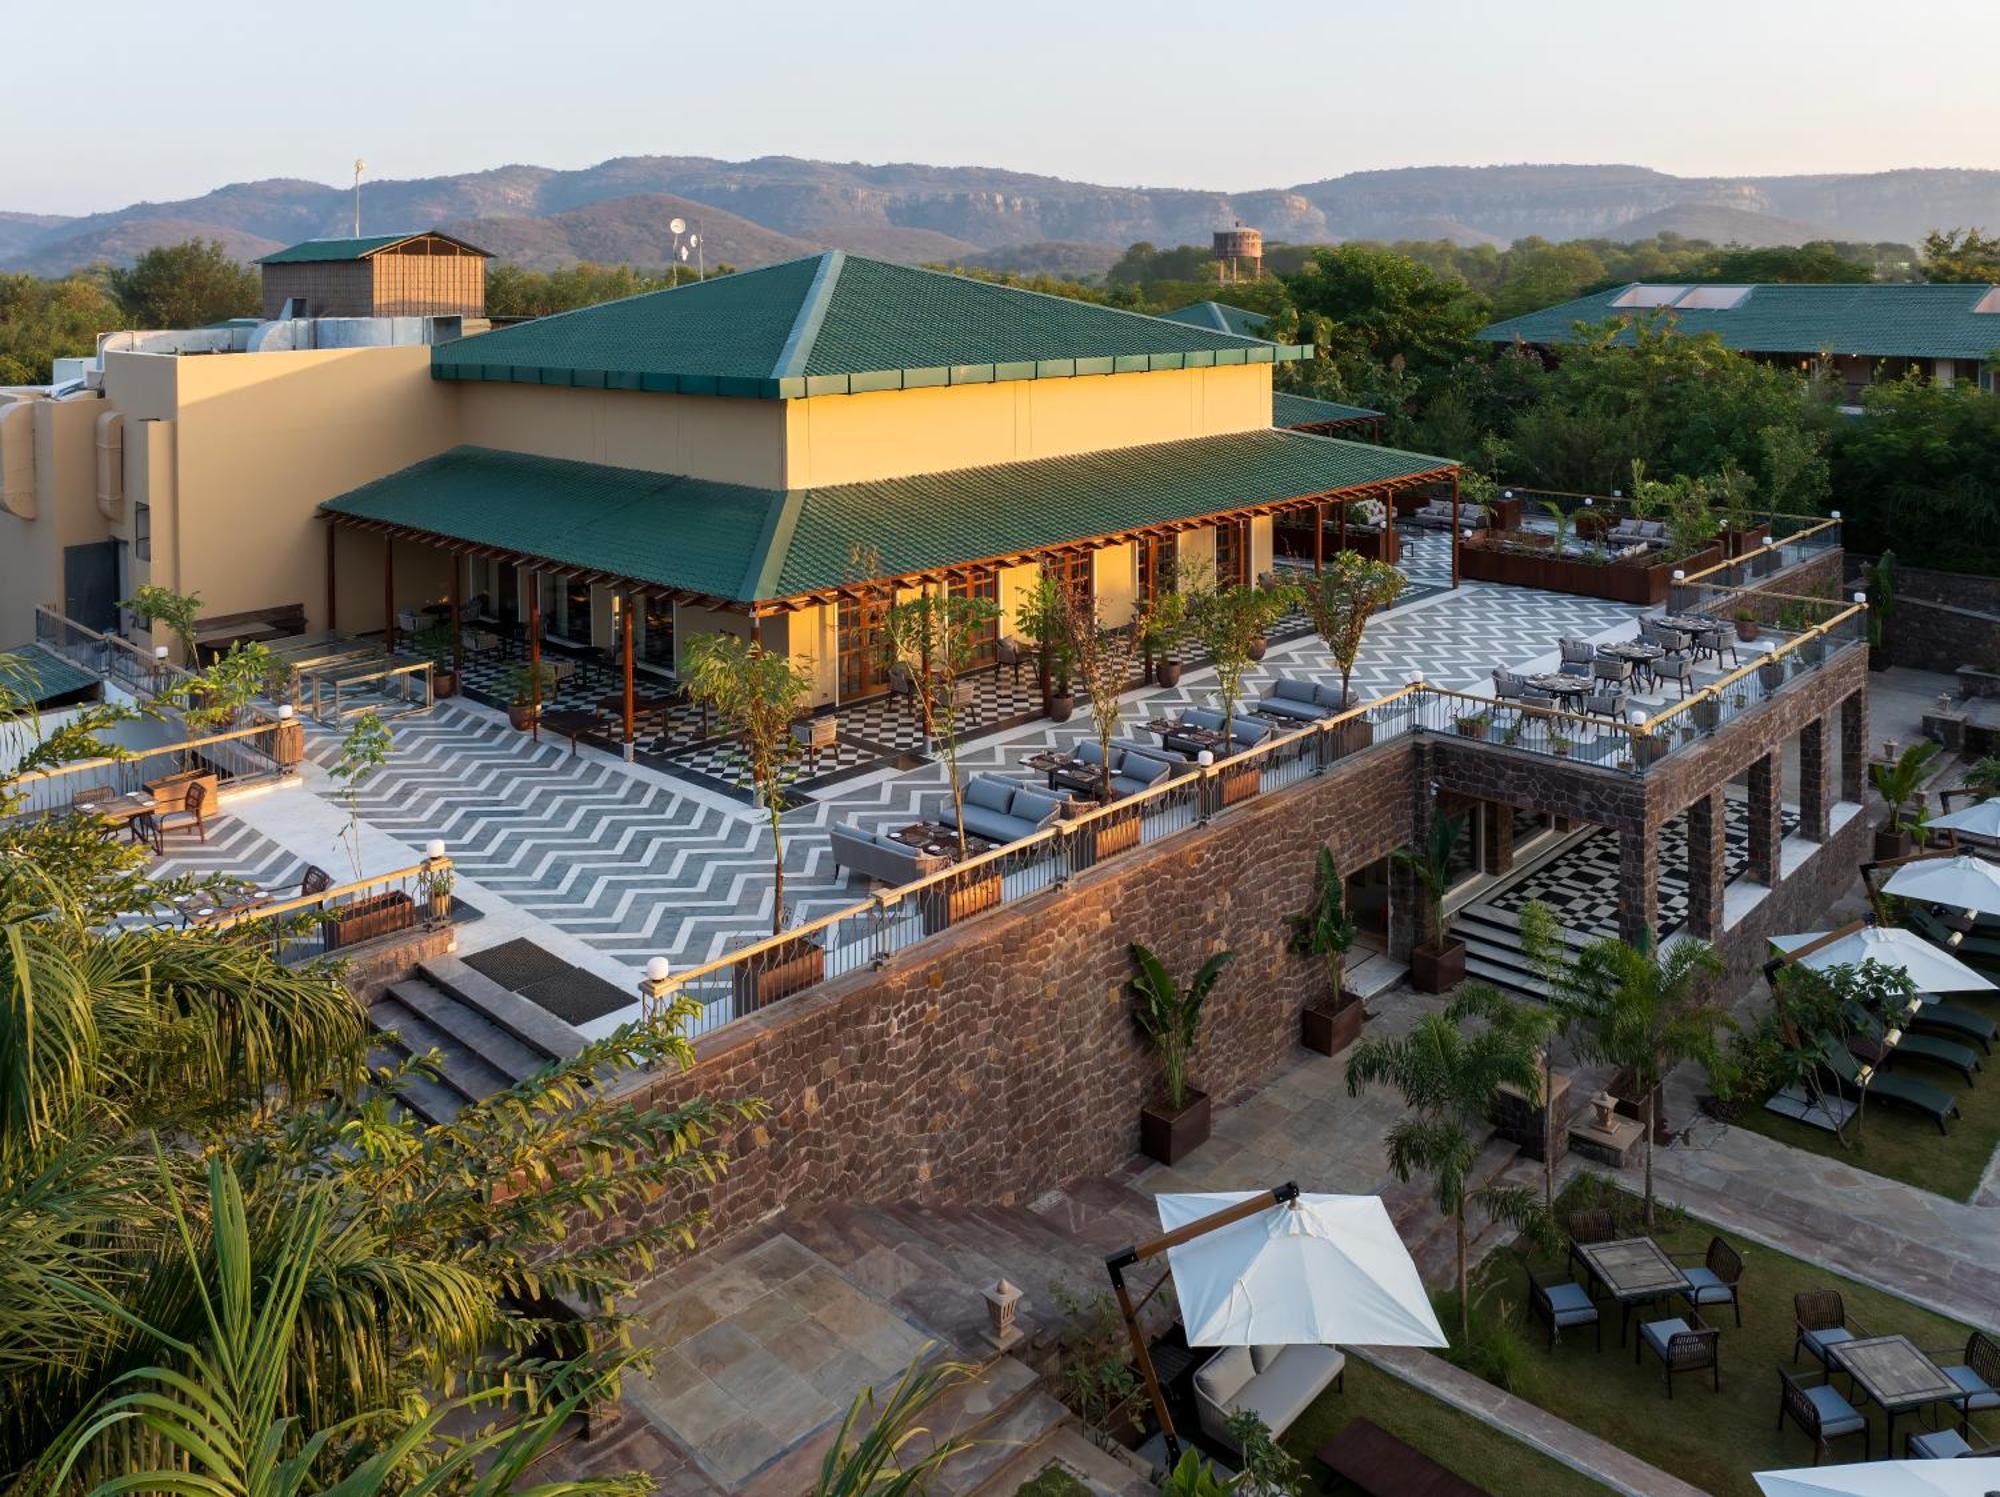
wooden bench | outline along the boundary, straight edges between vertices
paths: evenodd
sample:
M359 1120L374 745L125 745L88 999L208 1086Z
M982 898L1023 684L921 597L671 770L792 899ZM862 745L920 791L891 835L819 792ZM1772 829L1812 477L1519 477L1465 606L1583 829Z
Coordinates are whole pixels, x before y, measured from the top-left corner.
M1486 1493L1365 1418L1354 1418L1317 1452L1316 1458L1345 1483L1376 1497L1490 1497Z

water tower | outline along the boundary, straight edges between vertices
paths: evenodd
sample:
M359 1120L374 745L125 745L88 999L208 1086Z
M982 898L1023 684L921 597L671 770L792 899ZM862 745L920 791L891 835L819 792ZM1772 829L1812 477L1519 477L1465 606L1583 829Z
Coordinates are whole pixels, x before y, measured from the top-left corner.
M1261 230L1245 227L1239 222L1230 229L1218 231L1213 234L1213 254L1218 266L1219 284L1231 284L1243 279L1240 268L1242 262L1248 262L1249 271L1248 278L1254 280L1260 278L1263 258L1263 243Z

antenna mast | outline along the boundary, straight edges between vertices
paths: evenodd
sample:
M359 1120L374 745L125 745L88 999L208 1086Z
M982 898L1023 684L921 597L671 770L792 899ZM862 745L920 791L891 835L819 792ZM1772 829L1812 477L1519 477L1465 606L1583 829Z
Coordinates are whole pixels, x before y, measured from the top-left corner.
M356 158L353 164L353 234L356 239L361 236L361 179L367 165L363 159Z

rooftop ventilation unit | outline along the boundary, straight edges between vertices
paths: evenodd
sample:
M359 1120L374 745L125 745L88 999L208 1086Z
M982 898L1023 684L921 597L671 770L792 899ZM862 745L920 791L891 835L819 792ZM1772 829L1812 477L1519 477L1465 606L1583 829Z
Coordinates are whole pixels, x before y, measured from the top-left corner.
M1977 314L2000 314L2000 285L1988 289L1974 305L1973 312Z
M1713 285L1694 287L1672 305L1678 310L1704 310L1717 311L1734 309L1748 296L1752 288L1748 286Z

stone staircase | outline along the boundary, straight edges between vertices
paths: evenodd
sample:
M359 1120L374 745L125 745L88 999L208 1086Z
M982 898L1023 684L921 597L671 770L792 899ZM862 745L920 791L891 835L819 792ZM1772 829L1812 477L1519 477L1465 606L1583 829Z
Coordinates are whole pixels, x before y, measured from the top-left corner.
M428 1124L449 1124L466 1105L512 1086L556 1060L574 1055L583 1045L582 1035L538 1006L504 988L451 955L422 961L412 975L389 986L368 1011L369 1025L382 1037L372 1057L380 1065L434 1052L441 1063L438 1077L413 1076L400 1092L401 1101Z
M1389 1185L1381 1194L1392 1220L1417 1265L1426 1286L1435 1290L1456 1287L1456 1236L1453 1221L1435 1210L1432 1187L1424 1180ZM1492 1186L1523 1187L1539 1192L1542 1185L1541 1165L1522 1154L1517 1146L1495 1134L1483 1145L1467 1184L1468 1196ZM1467 1209L1467 1256L1469 1265L1477 1265L1491 1250L1512 1239L1513 1228L1490 1217L1475 1201Z
M1490 983L1510 996L1544 1002L1547 997L1546 985L1521 952L1518 912L1476 901L1461 908L1449 923L1450 936L1467 947L1466 976ZM1561 935L1573 955L1590 943L1587 937L1565 928Z

